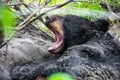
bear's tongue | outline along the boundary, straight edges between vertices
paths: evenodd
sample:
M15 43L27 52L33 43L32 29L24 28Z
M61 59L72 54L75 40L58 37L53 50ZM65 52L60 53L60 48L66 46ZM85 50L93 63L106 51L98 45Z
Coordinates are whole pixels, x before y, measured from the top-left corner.
M48 48L48 50L53 52L60 48L60 46L61 46L63 42L63 38L61 34L57 32L52 30L54 32L56 40L55 44Z

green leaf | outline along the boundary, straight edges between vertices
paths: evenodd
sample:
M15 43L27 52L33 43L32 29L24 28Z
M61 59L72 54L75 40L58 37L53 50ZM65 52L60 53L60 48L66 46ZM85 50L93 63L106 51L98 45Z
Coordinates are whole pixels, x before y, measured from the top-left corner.
M5 35L9 36L12 31L13 31L15 22L15 18L14 15L7 6L0 6L0 19L1 25L0 25L4 30Z
M47 80L75 80L73 76L67 73L63 72L55 72L57 73L53 73L53 74L49 76Z

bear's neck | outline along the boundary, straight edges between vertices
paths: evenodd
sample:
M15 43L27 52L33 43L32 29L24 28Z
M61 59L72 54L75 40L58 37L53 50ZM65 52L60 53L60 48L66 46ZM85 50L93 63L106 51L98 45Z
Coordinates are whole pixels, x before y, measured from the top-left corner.
M79 45L85 43L91 39L92 34L88 33L90 34L84 33L83 32L81 36L81 34L77 34L69 36L65 38L65 45L67 48L70 47L77 45Z

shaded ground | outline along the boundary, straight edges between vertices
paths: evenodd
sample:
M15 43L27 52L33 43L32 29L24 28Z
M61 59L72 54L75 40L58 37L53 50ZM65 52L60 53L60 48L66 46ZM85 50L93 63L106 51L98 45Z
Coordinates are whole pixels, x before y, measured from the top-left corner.
M50 42L50 38L52 41L52 38L46 35L42 32L37 29L33 28L34 27L30 27L24 30L19 33L18 33L17 37L10 41L10 43L8 45L8 53L6 57L8 58L5 61L6 50L6 46L1 49L0 50L0 80L8 80L6 78L10 78L9 77L9 72L13 66L18 65L22 65L26 63L28 64L28 63L32 65L33 64L37 64L41 62L41 58L45 59L43 61L47 60L50 56L50 54L52 58L52 56L47 50L48 47L52 45L51 40ZM6 77L5 79L2 79L2 78L2 77Z

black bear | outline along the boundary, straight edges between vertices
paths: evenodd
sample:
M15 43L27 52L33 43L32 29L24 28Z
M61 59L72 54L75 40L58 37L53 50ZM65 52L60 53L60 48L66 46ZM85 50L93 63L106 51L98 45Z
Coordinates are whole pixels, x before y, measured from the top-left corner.
M45 78L53 73L58 72L65 72L72 75L75 79L76 80L120 80L120 45L114 40L112 36L105 32L108 30L109 23L107 21L103 20L98 20L94 22L88 20L77 16L71 15L67 15L63 17L59 16L46 17L46 25L55 35L56 39L56 43L51 47L48 50L53 53L63 52L63 54L61 56L54 60L49 60L46 62L40 63L39 65L33 66L28 66L30 65L24 66L20 66L14 67L14 68L11 73L12 80L36 80L39 76L39 80L45 80Z
M54 15L55 16L49 17L51 18L47 17L46 18L46 23L45 23L50 30L55 34L56 40L56 45L55 43L52 47L51 46L48 50L53 53L57 53L59 52L63 53L64 50L66 50L66 48L76 45L78 45L86 42L90 39L92 34L93 34L93 30L95 30L95 29L100 31L107 32L109 25L109 23L105 20L103 20L101 19L93 22L84 18L73 15L67 15L63 17Z

